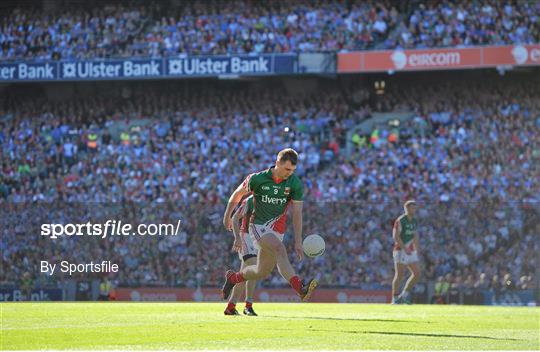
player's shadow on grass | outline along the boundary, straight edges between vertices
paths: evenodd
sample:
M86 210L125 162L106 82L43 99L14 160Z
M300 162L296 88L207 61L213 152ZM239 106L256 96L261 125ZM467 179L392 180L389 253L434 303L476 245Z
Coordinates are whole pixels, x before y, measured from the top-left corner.
M467 335L445 334L440 334L418 333L406 333L394 332L372 331L365 331L335 330L313 329L308 329L308 331L321 332L336 332L356 334L372 334L393 335L397 335L417 337L435 337L439 338L443 337L448 338L468 338L479 339L498 340L521 341L520 339L506 338L499 338L484 336Z
M365 319L345 318L323 317L295 317L275 316L264 316L266 317L283 319L284 318L289 319L312 320L326 320L345 321L368 322L389 322L394 323L398 322L409 323L431 323L428 321L421 321L405 320L383 319Z

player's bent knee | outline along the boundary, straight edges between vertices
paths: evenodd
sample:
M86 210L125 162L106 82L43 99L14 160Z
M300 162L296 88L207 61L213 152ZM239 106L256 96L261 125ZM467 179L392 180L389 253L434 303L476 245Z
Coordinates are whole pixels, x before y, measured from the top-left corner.
M281 246L276 246L275 250L276 256L277 257L286 257L287 255L287 253L285 248L282 244Z
M267 252L273 254L271 255L276 255L276 251L278 246L280 243L276 243L273 238L270 237L265 235L260 239L259 243L260 247L266 251Z
M260 240L260 245L264 248L271 251L276 255L278 252L285 251L285 248L282 242L275 235L271 233L266 233Z
M413 268L411 268L411 273L415 278L419 278L421 274L420 275L420 271L419 268L415 267Z
M247 266L256 265L257 263L257 257L250 257L250 258L244 261L244 265Z

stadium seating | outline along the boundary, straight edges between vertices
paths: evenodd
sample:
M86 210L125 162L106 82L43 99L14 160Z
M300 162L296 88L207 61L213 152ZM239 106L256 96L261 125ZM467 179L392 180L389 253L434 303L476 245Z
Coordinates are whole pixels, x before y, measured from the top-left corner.
M540 12L540 6L537 1L502 2L488 1L430 2L426 5L414 1L392 2L388 0L374 2L356 1L278 1L268 2L237 0L233 1L182 1L180 7L160 1L150 3L134 3L130 6L113 2L104 6L95 7L91 5L53 8L48 11L32 6L7 7L0 21L0 60L30 59L34 60L59 59L83 59L121 57L161 57L182 54L200 55L343 51L374 49L413 48L483 45L522 44L538 43L540 39L537 23Z
M427 280L445 279L455 286L504 288L509 280L516 287L529 287L533 281L538 242L535 238L538 199L539 179L533 176L539 156L540 123L539 88L532 79L514 80L479 80L475 83L456 80L441 85L437 81L411 85L409 80L397 80L373 106L385 111L413 111L426 128L421 134L414 126L402 126L398 142L388 142L388 131L381 131L379 142L356 147L349 156L345 152L346 130L370 113L349 103L358 82L352 81L344 94L324 84L308 96L291 94L269 82L256 88L201 87L178 91L140 86L129 97L101 95L79 96L75 99L54 101L36 93L4 95L0 115L1 177L0 204L4 209L1 218L2 267L14 264L14 270L0 272L0 285L17 284L26 271L33 272L44 252L48 257L83 260L106 257L127 269L113 279L120 285L213 286L220 284L224 268L239 264L230 250L231 242L221 223L224 201L248 173L271 165L279 148L290 145L302 152L299 173L306 187L305 233L321 232L328 242L325 256L295 264L303 274L317 276L324 286L386 287L392 278L391 223L401 212L402 200L411 196L418 200L422 255ZM182 234L175 238L116 239L104 242L74 241L57 242L23 234L39 230L39 223L100 221L116 216L126 221L171 222L182 218ZM35 276L38 285L58 285L63 277ZM277 273L261 284L268 286L284 285ZM464 86L476 91L474 98Z

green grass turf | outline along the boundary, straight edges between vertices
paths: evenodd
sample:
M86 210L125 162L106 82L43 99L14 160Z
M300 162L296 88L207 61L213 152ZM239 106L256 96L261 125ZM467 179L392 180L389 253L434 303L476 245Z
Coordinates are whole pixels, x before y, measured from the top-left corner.
M361 304L285 304L257 303L253 305L260 317L223 316L224 303L76 303L1 303L1 349L83 349L87 350L122 349L270 349L274 350L289 349L317 350L326 349L452 349L456 350L519 349L539 350L539 329L540 307L497 307L418 305L404 306Z

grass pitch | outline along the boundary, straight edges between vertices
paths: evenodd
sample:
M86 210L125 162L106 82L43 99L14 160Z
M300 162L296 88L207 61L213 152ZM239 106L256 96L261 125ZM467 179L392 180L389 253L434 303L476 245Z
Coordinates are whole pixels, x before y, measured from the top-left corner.
M518 349L539 350L540 308L530 307L431 306L427 305L398 306L363 304L285 304L255 303L259 317L223 316L224 303L76 303L1 303L1 349L17 350L54 349L82 349L87 350L128 349L221 349L239 350L252 349L281 350L288 349L317 350L346 349L396 349L403 350L446 349L459 350Z

